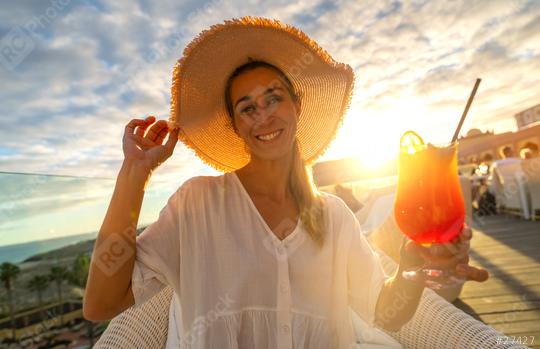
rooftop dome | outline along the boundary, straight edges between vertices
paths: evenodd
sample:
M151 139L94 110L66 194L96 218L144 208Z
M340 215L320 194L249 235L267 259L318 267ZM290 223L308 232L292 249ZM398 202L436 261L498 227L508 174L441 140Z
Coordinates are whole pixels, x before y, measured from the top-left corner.
M481 135L484 133L481 130L474 128L468 131L466 136L468 137L472 137Z

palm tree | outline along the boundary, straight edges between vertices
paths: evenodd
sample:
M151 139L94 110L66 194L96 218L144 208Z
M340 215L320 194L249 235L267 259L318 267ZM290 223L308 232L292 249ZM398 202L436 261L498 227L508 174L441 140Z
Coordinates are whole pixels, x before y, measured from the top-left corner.
M53 266L50 270L49 276L49 280L55 282L57 289L58 300L60 304L61 309L60 314L60 322L62 326L64 322L63 317L64 310L63 308L62 285L63 281L67 280L69 276L69 273L66 267L60 266Z
M83 289L86 287L90 264L90 257L86 255L82 254L76 257L73 264L69 279L69 282L75 286L79 287ZM92 322L87 320L83 318L83 320L86 324L90 347L93 347L94 343L94 326Z
M73 263L71 273L70 271L69 279L70 283L76 286L85 289L89 271L90 263L90 257L84 254L81 254L76 257Z
M36 275L27 283L27 287L32 291L37 293L39 309L40 309L39 312L41 321L45 320L44 319L43 312L42 306L43 308L43 301L42 297L43 291L47 289L49 284L49 279L47 276L43 275Z
M5 262L0 265L0 280L3 284L7 291L9 309L9 313L11 321L12 331L12 339L16 341L16 328L14 312L14 308L12 292L13 288L13 282L18 276L20 272L20 268L16 265L8 262Z

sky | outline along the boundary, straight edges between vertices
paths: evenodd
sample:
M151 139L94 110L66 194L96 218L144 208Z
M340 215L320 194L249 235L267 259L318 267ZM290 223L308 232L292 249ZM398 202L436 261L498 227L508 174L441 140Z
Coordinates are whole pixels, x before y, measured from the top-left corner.
M321 160L356 156L369 165L392 158L397 150L400 134L413 128L429 142L442 143L450 141L476 78L484 79L462 130L477 128L502 132L515 129L514 114L540 102L540 1L531 0L477 1L452 0L446 1L280 1L266 2L255 0L231 1L128 1L36 0L32 1L1 1L0 14L0 171L111 178L86 182L104 189L85 190L88 196L80 198L81 187L65 185L67 179L47 182L24 179L0 174L0 197L5 198L0 204L0 245L78 233L71 223L58 224L58 211L75 208L95 221L92 227L98 228L123 158L121 143L124 126L130 119L155 114L160 120L169 118L171 73L186 44L202 30L226 19L248 15L275 18L298 27L317 42L337 60L353 66L356 78L353 101L335 141ZM148 222L157 217L158 209L183 181L194 175L217 175L179 142L173 156L156 171L149 188L155 199L144 206L141 218ZM35 207L36 196L45 200ZM48 229L35 229L39 222Z

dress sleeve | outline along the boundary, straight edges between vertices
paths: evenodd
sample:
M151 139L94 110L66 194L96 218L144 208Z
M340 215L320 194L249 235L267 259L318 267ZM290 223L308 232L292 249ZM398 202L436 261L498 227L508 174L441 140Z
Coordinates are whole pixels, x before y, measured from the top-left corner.
M135 301L135 305L140 305L149 299L161 290L167 285L174 285L179 282L180 258L180 231L179 216L183 205L182 199L185 188L182 186L169 198L166 204L160 211L158 220L146 227L140 235L136 237L136 255L132 277L132 282L131 286Z
M352 212L342 203L340 210L342 217L342 226L343 232L351 233L347 262L348 288L348 297L350 307L367 323L372 327L374 324L376 303L385 280L390 277L385 272L380 262L378 254L373 250L363 233L360 224Z

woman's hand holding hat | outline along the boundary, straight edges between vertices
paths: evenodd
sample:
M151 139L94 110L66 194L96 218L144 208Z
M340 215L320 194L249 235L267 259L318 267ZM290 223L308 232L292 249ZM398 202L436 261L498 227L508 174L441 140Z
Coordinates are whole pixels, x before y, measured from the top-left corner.
M155 116L149 116L145 119L133 119L125 126L125 130L123 138L123 150L125 160L133 161L143 166L143 168L151 172L172 155L178 139L179 127L169 131L167 120L160 120L155 123ZM168 133L169 137L165 145L163 142Z

